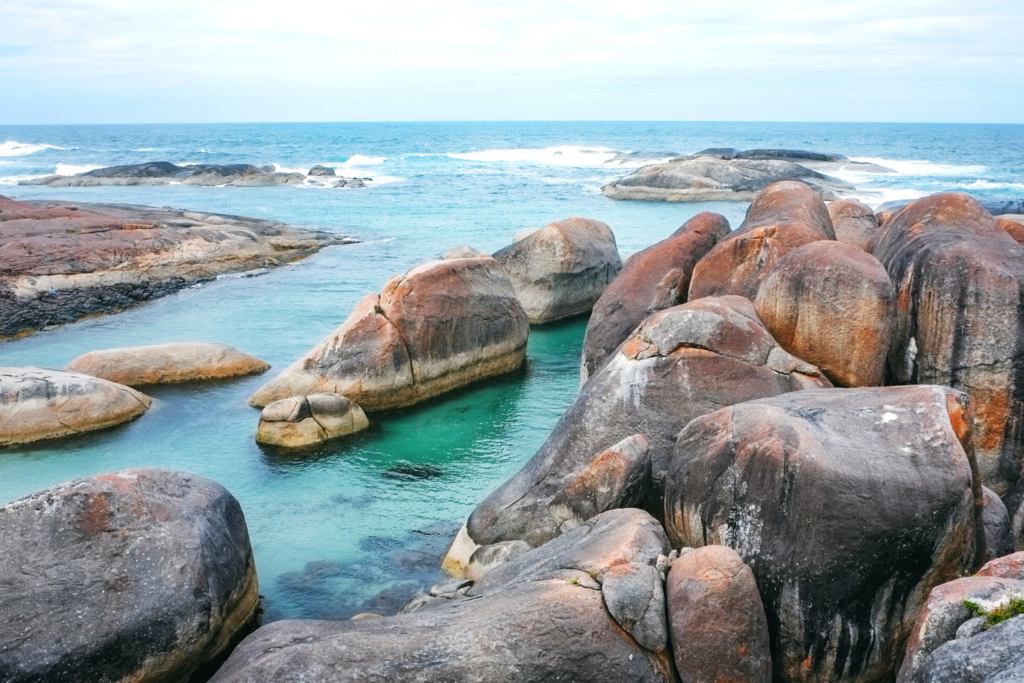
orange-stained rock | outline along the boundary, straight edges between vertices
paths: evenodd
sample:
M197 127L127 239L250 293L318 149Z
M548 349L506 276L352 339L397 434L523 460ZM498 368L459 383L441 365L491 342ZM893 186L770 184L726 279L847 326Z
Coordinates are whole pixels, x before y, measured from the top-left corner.
M837 240L844 243L866 250L870 240L879 227L878 219L873 212L871 208L854 199L843 199L831 202L827 206Z
M782 347L792 354L815 365L838 387L877 386L882 384L886 360L895 322L895 294L886 270L877 259L854 246L831 240L820 240L792 250L775 263L763 280L754 303L758 314L771 334Z
M67 366L67 370L97 377L128 386L139 386L155 384L226 378L262 372L270 368L269 364L227 345L210 343L169 343L157 345L109 349L91 352L78 357Z
M546 323L590 311L605 289L622 268L614 235L607 224L591 219L575 217L551 223L493 254L508 274L516 293L532 324Z
M513 370L523 362L529 329L527 318L505 273L494 259L485 257L436 261L421 265L387 283L382 294L365 297L346 322L318 345L258 391L249 402L261 407L279 399L322 393L345 395L369 412L407 406L483 378Z
M1020 580L1024 580L1024 552L1018 552L991 560L984 565L975 576L987 576Z
M1020 476L1024 445L1024 247L1016 243L978 202L966 194L945 193L920 199L897 211L882 227L872 241L871 251L887 269L897 294L896 326L888 360L888 370L892 383L942 384L966 391L974 401L975 417L974 443L984 484L1003 496Z
M735 551L725 546L711 545L686 552L673 562L666 581L666 595L668 606L669 631L677 670L682 683L703 683L711 681L726 681L730 683L772 683L772 670L767 619L752 571Z
M997 218L997 225L1013 238L1017 243L1024 244L1024 216L1017 216L1016 219L1003 216Z
M804 183L793 181L783 181L765 188L753 200L741 225L731 236L714 247L694 268L688 296L689 301L709 296L738 295L753 300L762 279L773 264L790 250L817 240L835 240L835 235L830 216L824 202Z
M961 393L940 385L849 389L811 389L733 405L695 419L681 431L665 481L665 524L673 547L725 544L737 551L753 571L769 621L775 681L794 683L807 681L880 682L892 679L916 616L931 588L981 566L983 554L981 501L974 496L978 475L952 424L961 419Z
M584 381L601 367L615 350L646 317L665 308L685 303L693 270L696 264L712 247L729 234L729 223L723 216L711 213L701 213L691 219L668 238L630 257L621 271L608 287L594 306L586 331L580 381Z

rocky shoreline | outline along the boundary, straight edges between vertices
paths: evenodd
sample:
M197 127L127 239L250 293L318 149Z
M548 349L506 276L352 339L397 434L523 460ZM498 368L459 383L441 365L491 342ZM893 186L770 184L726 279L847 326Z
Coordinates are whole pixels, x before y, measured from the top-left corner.
M308 178L320 178L327 182L334 182L333 187L356 189L365 187L373 178L354 178L337 176L333 169L322 166L313 166L307 175L299 172L278 172L273 165L256 166L251 164L191 164L180 166L164 161L101 168L69 176L57 175L22 180L17 184L27 186L74 187L164 185L174 183L201 186L262 187L281 185L293 185L305 183Z
M16 201L0 196L0 339L74 321L87 316L114 312L225 274L274 267L312 255L324 247L351 243L357 240L330 233L294 228L272 220L131 205L91 204L63 201Z
M798 179L772 183L756 194L742 224L732 233L724 217L701 213L674 234L621 264L610 227L586 218L557 221L489 257L467 247L390 279L380 295L367 296L342 326L259 391L251 403L264 406L256 438L277 445L341 438L367 426L366 412L405 406L522 364L530 326L593 307L584 345L581 391L534 457L476 507L447 550L442 566L452 576L410 600L397 615L363 613L348 621L282 620L246 633L258 616L255 567L241 506L222 486L187 473L140 469L78 480L0 507L0 616L0 680L102 680L100 661L120 680L153 683L185 680L207 666L216 683L254 683L302 680L539 683L554 681L685 683L1005 683L1024 680L1024 252L1014 220L998 220L971 196L950 192L918 199L881 217L853 201L826 206L816 188ZM144 419L145 396L91 375L6 367L0 375L0 436L31 417L37 421L114 392L142 407L108 419ZM212 368L181 367L197 351L147 346L93 354L74 361L73 367L133 383L219 376ZM221 348L209 357L235 376L264 366ZM150 373L161 357L174 359L175 373ZM103 626L82 630L77 614Z

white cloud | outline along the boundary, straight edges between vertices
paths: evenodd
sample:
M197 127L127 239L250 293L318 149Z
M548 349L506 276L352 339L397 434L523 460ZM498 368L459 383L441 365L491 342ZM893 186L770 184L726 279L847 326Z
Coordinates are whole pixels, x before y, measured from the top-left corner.
M568 118L594 119L985 120L1021 121L1024 9L1017 0L982 0L969 6L952 0L843 2L747 0L721 2L488 0L338 2L334 0L179 0L175 2L124 0L1 0L0 5L0 92L6 93L0 123L93 120L300 120ZM62 107L62 97L79 99L79 107Z

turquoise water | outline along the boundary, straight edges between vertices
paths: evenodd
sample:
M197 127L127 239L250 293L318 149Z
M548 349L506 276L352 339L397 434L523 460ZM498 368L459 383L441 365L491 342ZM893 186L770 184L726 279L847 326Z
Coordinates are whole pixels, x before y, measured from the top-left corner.
M613 226L623 257L663 238L699 211L720 211L738 226L746 206L738 203L678 204L610 201L600 194L600 185L630 171L604 163L616 151L689 153L710 146L806 148L883 161L899 174L852 178L870 203L952 189L999 197L1024 197L1024 127L803 124L570 123L336 124L0 127L0 193L14 197L136 203L265 217L358 237L361 244L340 246L258 277L222 278L124 312L0 343L0 364L60 367L82 353L98 348L188 340L224 342L256 355L275 366L267 375L223 382L149 388L155 407L132 424L72 439L0 450L0 503L70 479L131 467L185 469L221 482L240 500L247 517L269 619L288 617L344 618L369 609L393 612L412 592L434 580L445 545L475 504L533 455L578 390L579 355L586 319L532 329L525 368L407 410L373 417L370 431L294 457L260 447L252 440L259 413L244 401L260 385L339 325L363 295L378 291L390 277L461 243L491 252L507 244L515 231L574 215L598 218ZM138 187L56 188L15 186L16 179L147 160L267 164L304 171L317 162L337 167L340 174L375 178L365 190L340 190L316 186L257 188Z

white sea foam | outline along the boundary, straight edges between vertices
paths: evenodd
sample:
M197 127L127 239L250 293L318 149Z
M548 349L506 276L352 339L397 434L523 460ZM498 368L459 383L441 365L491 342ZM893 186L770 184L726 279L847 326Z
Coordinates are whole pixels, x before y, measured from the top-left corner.
M154 151L155 148L138 148L140 149L136 149L130 150L134 152Z
M872 163L895 170L899 175L920 176L958 176L978 174L987 170L985 166L977 165L963 165L939 164L923 160L895 160L865 157L853 157L853 161ZM878 175L876 174L863 174L867 175Z
M978 180L970 183L961 184L960 187L967 189L991 189L995 190L1000 189L1024 189L1024 183L1000 183L983 180Z
M47 149L65 149L63 148L46 144L40 144L22 143L14 141L6 141L0 145L0 156L21 156L30 154Z
M77 165L58 163L56 167L55 174L58 175L68 176L75 175L98 169L104 167L97 165Z
M857 189L859 190L849 196L862 202L870 206L875 207L881 204L892 201L912 200L927 196L935 192L930 191L902 188L882 188L877 190Z
M538 149L501 149L477 151L464 153L449 153L444 155L458 160L492 163L520 163L544 165L586 167L595 166L637 167L667 161L668 157L661 159L644 159L613 161L622 152L605 147L588 147L567 145Z
M384 163L387 157L370 157L359 154L355 154L346 160L343 165L354 166L377 165Z

